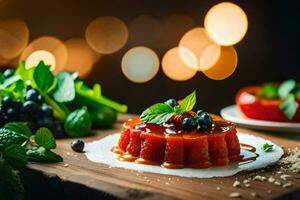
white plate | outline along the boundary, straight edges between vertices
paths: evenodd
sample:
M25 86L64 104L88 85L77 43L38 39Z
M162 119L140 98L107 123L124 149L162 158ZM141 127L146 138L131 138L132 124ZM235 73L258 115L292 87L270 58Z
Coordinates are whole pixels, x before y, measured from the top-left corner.
M257 157L255 161L238 165L240 164L232 164L222 167L212 167L205 169L193 169L189 168L177 169L168 169L160 167L161 166L139 164L132 162L127 162L121 161L117 159L117 154L113 153L111 150L112 147L117 145L120 133L113 134L105 137L99 140L88 143L86 143L84 151L86 156L90 161L109 165L111 167L125 168L126 169L147 172L185 177L207 178L218 177L222 177L231 176L239 172L263 168L278 161L283 154L282 148L268 140L262 138L247 134L238 132L238 136L240 143L250 144L256 148L256 152L259 156ZM264 152L261 148L266 142L274 145L272 152ZM243 149L242 148L241 153L245 158L253 156L253 153Z
M300 123L279 122L269 121L259 120L249 119L244 117L239 109L236 105L234 105L223 108L220 113L223 118L245 128L250 128L260 130L270 131L281 132L289 132L300 133Z

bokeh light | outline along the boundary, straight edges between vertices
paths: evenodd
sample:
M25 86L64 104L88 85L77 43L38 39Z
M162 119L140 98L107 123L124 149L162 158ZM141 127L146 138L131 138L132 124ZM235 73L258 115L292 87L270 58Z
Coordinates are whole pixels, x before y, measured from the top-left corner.
M214 80L222 80L228 77L233 74L237 66L238 58L237 54L234 48L235 47L230 46L228 47L222 47L220 57L218 61L214 66L207 70L202 72L206 75L206 76Z
M27 44L29 39L29 31L27 26L23 20L19 19L3 19L1 20L0 21L0 57L4 59L4 60L8 59L12 59L18 56L23 51Z
M184 34L179 43L179 47L184 47L189 49L196 55L198 63L196 68L200 71L206 70L208 69L215 64L218 60L220 55L221 47L213 42L208 36L204 28L195 28ZM182 55L180 50L180 56L184 63L188 66L194 69L194 66L188 65L189 61L186 57Z
M189 79L193 77L197 72L197 70L193 69L190 67L189 67L184 63L179 54L181 54L179 52L183 50L178 47L177 47L170 49L164 56L162 60L162 68L164 73L171 79L178 81L184 81Z
M159 59L157 55L152 49L142 46L138 46L132 48L125 53L122 59L122 64L121 62L122 70L122 71L127 78L132 81L137 83L141 83L146 82L152 79L157 73L159 69Z
M129 32L129 38L128 43L131 45L142 45L151 46L157 42L159 35L159 31L161 28L161 22L157 19L150 15L141 15L131 20L128 26Z
M26 60L26 66L24 66L28 69L32 68L38 65L38 64L42 59L44 62L44 63L51 66L50 70L54 70L56 66L56 62L55 58L53 54L47 51L43 50L38 50L29 55Z
M64 45L62 41L54 37L50 36L43 36L39 38L38 38L33 41L27 46L23 52L20 57L20 60L27 60L28 56L29 56L34 52L40 50L42 50L50 52L55 57L56 65L54 69L53 68L54 72L58 72L65 67L67 60L68 55L66 46Z
M91 71L95 63L101 56L101 55L97 53L92 49L91 48L84 39L80 38L72 38L64 42L67 49L68 55L67 63L63 69L65 71L73 72L77 72L80 78L85 78Z
M211 8L208 12L205 18L205 28L208 34L216 43L220 45L227 46L233 45L239 42L245 35L247 31L248 26L248 22L247 17L244 11L238 6L232 3L227 2L223 2L216 5Z
M101 54L110 54L115 52L121 49L126 43L128 39L128 30L126 24L121 20L115 17L111 16L102 16L104 17L99 17L92 21L88 26L85 33L85 37L89 45L97 52Z

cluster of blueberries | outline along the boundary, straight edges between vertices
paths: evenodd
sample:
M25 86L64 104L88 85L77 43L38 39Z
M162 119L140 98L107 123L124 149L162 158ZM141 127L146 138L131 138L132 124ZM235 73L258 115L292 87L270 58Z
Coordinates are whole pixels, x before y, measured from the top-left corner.
M188 114L184 114L178 118L181 124L182 129L187 130L192 130L197 129L197 131L203 131L208 129L211 128L213 120L212 119L210 115L206 112L202 110L198 110L195 116L193 116L187 113ZM164 103L173 107L174 107L178 105L178 102L174 99L169 99Z
M0 113L0 124L2 127L5 123L18 121L23 122L27 122L28 126L34 133L38 128L42 127L46 127L51 130L55 137L64 137L64 132L62 124L57 120L53 117L53 111L52 107L46 104L43 97L39 92L39 91L35 89L28 85L26 91L24 98L24 103L19 100L13 100L11 97L7 96L4 97L1 102Z

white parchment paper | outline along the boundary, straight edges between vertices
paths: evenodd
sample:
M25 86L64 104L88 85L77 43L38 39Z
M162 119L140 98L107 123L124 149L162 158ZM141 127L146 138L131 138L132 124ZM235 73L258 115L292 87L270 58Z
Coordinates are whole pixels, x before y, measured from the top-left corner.
M260 155L254 162L247 163L242 165L234 164L222 167L213 167L206 169L193 169L189 168L177 169L166 169L159 166L137 164L133 162L129 162L119 161L115 153L111 152L111 148L117 145L118 140L120 136L120 133L113 134L103 138L97 141L86 143L85 148L85 154L88 159L93 162L105 164L109 165L111 167L116 167L140 171L156 173L161 174L172 175L184 177L209 178L214 177L222 177L231 176L239 172L247 170L252 170L256 169L263 168L278 161L284 153L281 147L269 141L259 137L238 132L238 136L240 143L244 143L249 144L253 146L257 149L256 153ZM267 142L274 145L273 151L269 152L265 152L260 148ZM241 154L247 157L251 156L253 154L250 152L242 149Z

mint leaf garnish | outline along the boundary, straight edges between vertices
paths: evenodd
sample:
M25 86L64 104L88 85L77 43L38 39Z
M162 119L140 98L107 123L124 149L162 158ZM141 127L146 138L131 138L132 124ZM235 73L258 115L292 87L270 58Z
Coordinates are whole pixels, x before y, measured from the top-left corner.
M50 70L50 66L46 65L43 61L40 61L38 65L36 66L34 71L33 74L33 78L35 82L37 87L40 91L40 92L45 93L50 89L54 82L54 76Z
M59 102L67 102L72 101L75 97L75 90L74 81L72 77L73 76L66 72L61 72L56 76L57 80L57 87L53 95L55 100Z
M193 109L194 106L196 102L196 93L195 91L183 99L181 105L175 106L176 107L171 107L170 105L163 103L158 103L153 105L147 109L143 111L143 112L140 117L141 121L149 123L161 124L167 121L175 114L183 114L188 112Z
M196 93L195 91L193 92L183 99L181 105L178 105L177 108L175 108L177 114L183 114L191 110L192 110L195 105L196 101Z
M3 151L3 156L7 162L11 164L13 167L18 168L22 167L27 164L26 153L26 152L25 148L16 144L13 144L9 146Z
M287 97L296 86L296 81L291 79L289 80L285 80L287 81L282 82L278 89L278 93L281 99L283 99Z
M53 135L49 130L50 129L45 128L41 128L39 129L38 129L35 135L35 141L38 145L43 147L47 149L54 149L56 148L56 144L55 139Z
M32 134L30 130L27 126L20 122L12 122L5 124L4 128L8 129L15 132L23 135L28 137L29 138Z
M278 89L277 88L274 84L270 83L267 83L263 85L259 93L258 94L259 97L267 99L275 99L279 97L278 93Z
M288 94L288 95L279 106L279 107L282 112L287 118L291 120L293 118L297 111L299 105L298 104L296 101L295 96L294 94Z
M273 150L273 146L275 146L267 143L266 143L262 146L262 150L266 152L269 152Z
M144 111L143 112L141 115L141 121L149 123L152 123L161 124L165 122L170 119L173 115L174 113L174 109L170 106L166 104L162 103L158 103L153 105Z

